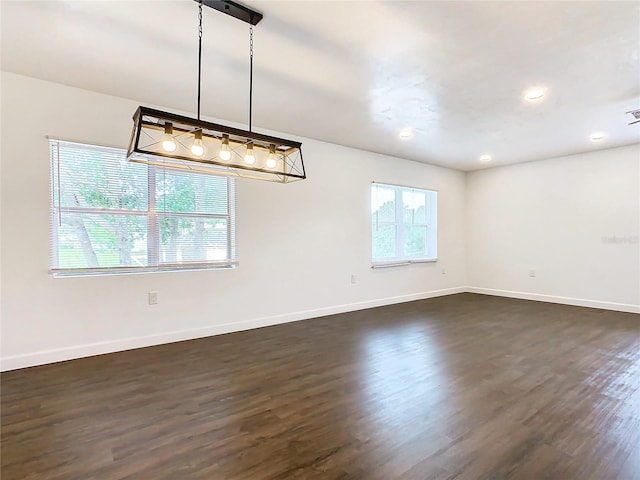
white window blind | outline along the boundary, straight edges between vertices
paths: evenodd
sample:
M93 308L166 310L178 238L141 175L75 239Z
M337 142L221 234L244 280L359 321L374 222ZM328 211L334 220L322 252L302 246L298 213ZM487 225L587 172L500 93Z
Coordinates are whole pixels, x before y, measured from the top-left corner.
M52 272L57 275L132 272L236 266L234 205L235 201L234 179L198 173L173 171L165 167L150 166L126 162L125 150L50 139L52 178Z
M437 192L429 190L378 183L373 183L371 189L372 249L372 266L376 267L398 265L428 261L433 261L437 259Z

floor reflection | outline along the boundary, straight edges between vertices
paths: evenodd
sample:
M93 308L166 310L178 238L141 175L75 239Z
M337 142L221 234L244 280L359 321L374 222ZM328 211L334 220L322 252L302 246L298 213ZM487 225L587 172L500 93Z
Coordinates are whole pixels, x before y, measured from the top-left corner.
M412 425L419 425L419 430L423 431L425 422L436 423L445 409L450 409L451 405L447 401L450 397L450 391L440 349L435 338L424 324L404 324L397 327L374 330L362 338L362 357L358 363L361 369L360 380L363 386L363 406L371 421L388 428L391 435L405 436L411 433Z

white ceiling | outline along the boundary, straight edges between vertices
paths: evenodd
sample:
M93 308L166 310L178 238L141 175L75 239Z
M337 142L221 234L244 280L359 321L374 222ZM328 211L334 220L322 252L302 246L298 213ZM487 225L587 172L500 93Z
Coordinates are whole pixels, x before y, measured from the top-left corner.
M470 170L640 142L640 124L630 126L625 111L640 108L640 2L556 2L245 1L248 5L264 13L264 19L255 29L254 98L254 126L459 169ZM3 70L195 113L197 54L197 4L192 1L3 1L1 5ZM248 99L248 25L206 7L204 11L203 84L202 115L246 123ZM531 86L543 86L548 92L540 102L524 102L522 93ZM397 134L406 127L416 132L413 138L402 142ZM608 134L602 142L590 142L589 135L598 130ZM481 154L493 155L490 165L477 161Z

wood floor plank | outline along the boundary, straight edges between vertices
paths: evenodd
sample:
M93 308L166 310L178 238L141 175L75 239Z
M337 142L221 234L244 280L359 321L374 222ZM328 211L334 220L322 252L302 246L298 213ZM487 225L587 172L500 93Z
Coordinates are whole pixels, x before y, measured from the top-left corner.
M640 480L640 315L470 294L459 294L242 332L2 373L1 406L1 471L3 480L77 479L338 480Z

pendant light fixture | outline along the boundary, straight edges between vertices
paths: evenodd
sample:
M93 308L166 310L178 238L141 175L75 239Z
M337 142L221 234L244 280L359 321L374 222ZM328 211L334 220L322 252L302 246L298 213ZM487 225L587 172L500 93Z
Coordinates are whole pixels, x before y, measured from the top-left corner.
M286 183L306 178L300 142L252 132L253 48L253 28L262 18L262 14L232 1L216 0L195 0L198 4L198 70L197 119L142 106L138 108L133 117L134 124L127 155L127 161L161 166L182 170L195 171L217 175L226 175ZM200 111L202 52L202 14L203 4L249 24L249 41L250 45L249 120L248 131L201 120Z

